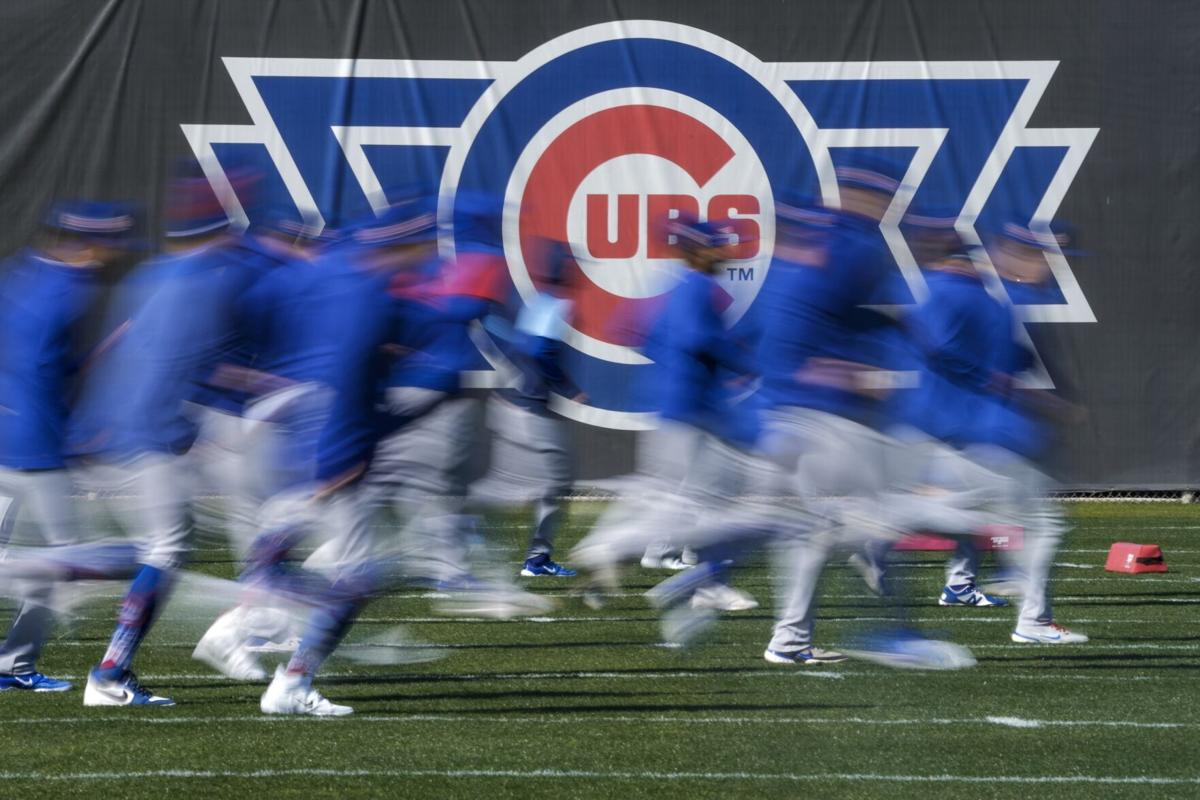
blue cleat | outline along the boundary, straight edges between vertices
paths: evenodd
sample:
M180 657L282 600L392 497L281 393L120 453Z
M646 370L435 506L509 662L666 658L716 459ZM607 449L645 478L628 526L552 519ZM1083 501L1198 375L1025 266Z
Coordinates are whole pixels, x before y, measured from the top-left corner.
M127 670L120 676L114 679L107 679L101 675L98 668L93 668L90 672L85 690L83 704L89 706L175 706L174 701L169 698L158 696L141 686L134 674Z
M565 567L555 562L546 554L542 554L526 559L520 573L521 577L536 577L540 576L563 577L574 577L578 574L575 570Z
M74 687L70 682L51 678L39 672L34 672L20 675L0 675L0 691L15 689L37 692L66 692Z
M1008 601L1000 597L987 594L981 591L973 584L967 584L956 587L945 586L938 600L938 606L1000 607L1009 605Z

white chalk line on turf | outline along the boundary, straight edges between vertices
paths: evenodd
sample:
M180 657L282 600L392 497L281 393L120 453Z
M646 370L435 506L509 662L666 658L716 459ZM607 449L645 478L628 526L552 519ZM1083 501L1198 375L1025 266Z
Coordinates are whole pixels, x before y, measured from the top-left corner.
M725 680L731 678L758 678L843 680L849 678L880 679L881 673L850 670L831 667L829 671L822 670L781 668L711 672L670 671L652 672L602 672L598 671L474 674L437 673L433 674L410 673L405 680L416 683L432 680L540 682L558 680L657 680L696 679ZM1051 671L1025 672L1013 670L989 671L981 677L987 680L1044 680L1080 682L1119 682L1161 681L1184 676L1148 675L1102 675L1082 674L1056 669ZM146 673L138 676L142 680L154 682L189 681L226 683L232 680L217 673ZM379 676L368 672L331 671L320 673L321 678L353 678L363 682L378 681ZM917 671L892 671L888 676L889 681L907 677L928 681L928 673ZM86 675L56 673L55 677L67 680L85 681ZM1046 653L1045 649L1037 648L1037 652ZM1028 644L1013 647L1030 648ZM244 683L249 688L256 684Z
M797 773L561 770L421 769L335 769L298 768L294 769L226 770L166 770L58 773L34 772L0 772L0 781L100 781L160 778L171 779L215 779L219 778L268 779L287 777L369 778L470 778L571 779L661 781L706 780L731 781L826 782L876 782L960 784L1076 784L1081 783L1111 785L1200 785L1200 777L1061 775L1004 775L976 776L941 774L912 775L867 773Z
M1049 720L987 715L981 718L902 718L898 719L853 717L831 718L805 716L781 717L575 714L528 717L505 715L422 714L400 715L358 714L352 716L352 723L407 723L569 725L605 723L612 724L745 725L831 726L844 725L885 726L962 726L995 725L1020 729L1036 729L1054 727L1091 728L1148 729L1170 730L1200 728L1200 723L1180 722L1145 722L1126 720ZM158 725L213 723L326 723L326 719L308 716L276 716L259 714L222 716L102 716L49 718L45 717L7 720L5 724L22 725L55 724L102 724L121 723Z

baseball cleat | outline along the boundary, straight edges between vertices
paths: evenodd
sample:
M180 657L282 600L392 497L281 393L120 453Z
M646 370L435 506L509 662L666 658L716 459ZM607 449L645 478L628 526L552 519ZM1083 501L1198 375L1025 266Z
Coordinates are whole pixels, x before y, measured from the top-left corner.
M274 678L262 696L260 703L261 711L266 714L279 714L325 716L345 716L354 713L351 707L332 703L311 686L311 679L305 676L288 673L281 664L276 670Z
M987 594L981 591L973 584L966 584L958 588L953 587L948 585L944 587L938 600L938 606L997 607L1001 607L1009 605L1008 601L1000 597Z
M540 576L561 577L575 577L577 572L553 561L548 555L543 554L527 558L519 574L523 577L536 577Z
M847 649L847 655L895 668L930 670L952 670L973 667L977 662L967 649L951 642L927 638L917 633L909 631L892 631L872 635L861 640L857 647Z
M1088 642L1089 638L1084 634L1073 632L1063 626L1056 623L1051 622L1046 624L1030 625L1019 625L1011 635L1011 640L1016 643L1033 644L1080 644Z
M777 664L808 666L815 666L826 664L838 663L846 660L846 656L838 651L812 647L804 650L792 652L783 652L770 649L764 650L763 658L770 663Z
M227 677L241 681L260 681L266 679L267 673L242 641L241 632L231 614L226 614L216 620L196 645L191 657L208 665Z
M697 589L691 599L691 606L695 609L706 608L720 611L733 612L751 610L759 607L757 600L752 596L731 586L721 583L711 583Z
M14 689L44 693L68 691L74 687L70 682L51 678L37 671L20 675L13 674L5 675L0 675L0 692Z
M164 697L158 696L141 686L134 674L127 670L117 679L106 679L99 674L97 669L93 668L90 672L86 686L83 701L83 706L175 706L174 700Z

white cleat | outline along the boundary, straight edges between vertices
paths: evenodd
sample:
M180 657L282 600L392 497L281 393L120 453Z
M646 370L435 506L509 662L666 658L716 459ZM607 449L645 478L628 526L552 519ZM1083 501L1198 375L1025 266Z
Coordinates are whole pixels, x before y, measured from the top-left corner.
M274 678L262 696L260 703L261 711L266 714L281 714L323 716L345 716L354 713L351 707L332 703L311 686L311 679L298 675L289 674L281 664L276 670Z
M175 705L174 701L166 697L158 696L141 686L133 672L126 671L120 678L110 680L102 678L94 668L89 674L83 697L83 705L91 707L100 706L135 706L140 705L169 707Z
M1083 634L1074 632L1056 623L1051 622L1044 624L1023 626L1019 625L1011 635L1011 640L1016 643L1029 644L1080 644L1088 642L1089 638Z
M231 679L242 681L261 681L267 679L267 673L244 643L236 610L220 616L198 642L192 654L193 658L206 664Z
M726 584L715 583L698 588L693 595L691 601L692 608L697 609L707 608L719 611L732 612L751 610L759 607L757 600L747 593Z

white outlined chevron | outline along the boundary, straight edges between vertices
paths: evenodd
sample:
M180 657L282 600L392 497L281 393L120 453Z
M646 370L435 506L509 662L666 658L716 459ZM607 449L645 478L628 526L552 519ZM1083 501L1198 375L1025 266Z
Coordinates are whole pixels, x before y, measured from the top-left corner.
M1027 83L959 213L958 229L970 243L982 243L974 224L1014 151L1021 146L1068 148L1033 217L1037 219L1052 220L1100 130L1096 128L1062 128L1032 129L1027 126L1057 67L1057 61L986 61L977 62L824 62L775 64L784 80L952 80L964 79L1023 80ZM1048 256L1048 263L1064 297L1065 304L1019 307L1026 322L1092 323L1097 320L1062 251L1058 250ZM842 130L835 135L823 130L822 146L915 146L903 143L905 135L916 137L921 129L899 129L890 131ZM921 297L925 290L919 272L906 271L894 244L893 250L915 297ZM993 268L985 253L980 253L988 269ZM924 129L931 139L940 129Z

